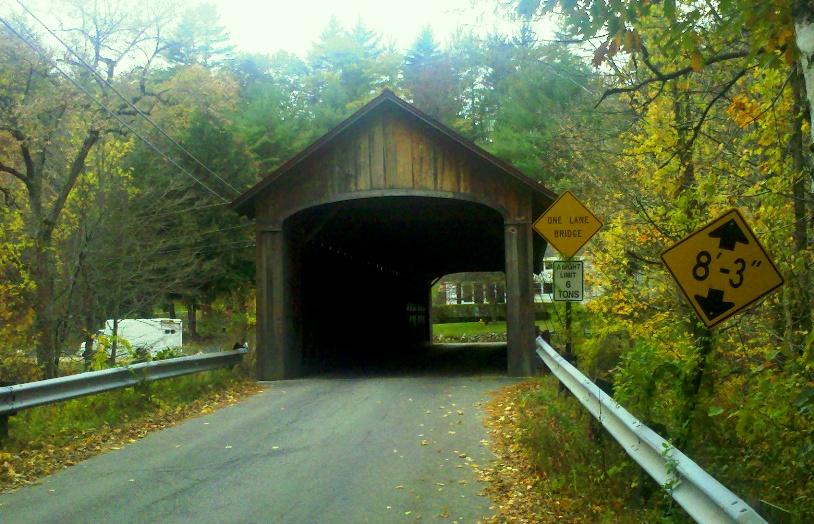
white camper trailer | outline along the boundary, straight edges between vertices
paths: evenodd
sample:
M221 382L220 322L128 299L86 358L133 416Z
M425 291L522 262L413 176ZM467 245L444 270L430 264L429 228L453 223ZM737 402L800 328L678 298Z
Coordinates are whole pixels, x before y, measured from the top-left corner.
M182 323L181 319L157 318L151 319L122 319L118 321L117 330L117 335L131 344L134 350L148 351L152 356L161 350L171 348L180 348L182 344ZM108 318L103 329L98 332L99 335L113 336L113 320ZM84 342L80 349L84 352Z

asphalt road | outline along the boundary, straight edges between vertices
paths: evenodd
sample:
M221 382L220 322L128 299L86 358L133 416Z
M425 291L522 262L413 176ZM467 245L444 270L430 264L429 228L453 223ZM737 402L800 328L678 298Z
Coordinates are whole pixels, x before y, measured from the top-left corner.
M100 455L45 479L41 484L0 496L0 523L97 522L255 522L307 523L472 522L490 514L489 501L477 494L483 486L477 483L470 464L486 464L492 457L482 440L487 438L480 407L490 392L513 381L500 375L506 360L498 348L436 349L414 361L388 366L358 366L313 378L269 383L266 391L243 402L149 436L122 449Z

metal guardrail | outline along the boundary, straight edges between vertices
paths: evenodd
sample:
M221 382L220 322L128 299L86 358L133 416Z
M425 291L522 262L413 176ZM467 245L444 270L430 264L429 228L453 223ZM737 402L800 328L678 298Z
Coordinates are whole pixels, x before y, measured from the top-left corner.
M568 362L541 338L537 337L537 353L552 372L574 395L580 402L608 431L632 458L677 501L693 519L700 523L767 523L758 513L689 458L632 415Z
M126 366L10 386L0 387L0 418L12 415L18 411L79 397L132 386L142 383L235 365L240 363L246 349L232 351L199 355L139 363Z

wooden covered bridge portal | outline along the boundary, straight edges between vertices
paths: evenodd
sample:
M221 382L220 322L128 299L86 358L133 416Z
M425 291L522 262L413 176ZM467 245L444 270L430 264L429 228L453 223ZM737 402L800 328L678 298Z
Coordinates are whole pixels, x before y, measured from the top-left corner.
M541 261L545 242L532 233L531 222L553 202L555 194L387 90L234 201L233 209L256 220L257 278L257 375L264 380L296 377L330 352L359 350L373 341L380 350L430 338L430 285L436 278L457 271L504 271L506 276L508 347L508 374L518 376L532 373L534 358L533 264Z

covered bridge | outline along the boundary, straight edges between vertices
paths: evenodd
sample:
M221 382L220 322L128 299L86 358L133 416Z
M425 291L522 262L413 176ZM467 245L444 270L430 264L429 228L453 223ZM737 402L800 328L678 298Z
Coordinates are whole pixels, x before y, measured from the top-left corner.
M257 375L265 380L295 377L332 355L375 347L377 351L393 351L430 338L430 288L434 280L448 273L470 271L505 271L506 278L509 375L530 375L534 366L533 266L541 263L545 242L532 232L531 222L554 201L554 193L387 90L273 172L233 202L234 210L256 220L257 288Z

